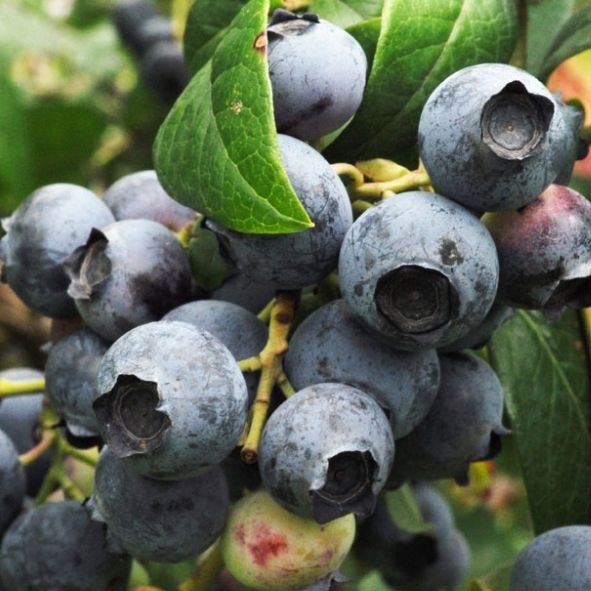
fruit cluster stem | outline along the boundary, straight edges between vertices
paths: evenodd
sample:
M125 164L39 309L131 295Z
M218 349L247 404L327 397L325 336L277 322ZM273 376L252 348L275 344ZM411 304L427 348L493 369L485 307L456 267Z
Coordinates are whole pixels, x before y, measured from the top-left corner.
M251 417L241 454L242 459L247 463L256 463L258 456L258 447L268 412L271 396L274 386L283 384L287 381L283 371L282 358L288 347L288 337L294 318L295 310L299 295L299 291L278 291L271 312L268 341L259 356L261 371L256 397L251 409Z
M431 180L421 164L416 170L408 170L391 161L383 160L374 160L360 163L356 166L348 163L337 163L332 165L333 170L340 176L348 179L347 188L356 213L362 213L371 202L390 197L394 194L406 191L430 188ZM366 182L366 175L359 167L363 168L370 176L370 180ZM372 178L375 173L376 178Z
M36 394L45 390L45 382L44 378L20 381L15 381L5 378L0 378L0 398L4 398L6 397L27 394Z

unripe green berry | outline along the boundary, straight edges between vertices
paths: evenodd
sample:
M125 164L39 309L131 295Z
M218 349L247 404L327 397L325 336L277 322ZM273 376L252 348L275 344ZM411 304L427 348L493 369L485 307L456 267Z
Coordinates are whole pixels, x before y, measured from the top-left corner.
M284 591L301 588L321 580L336 572L350 550L355 534L355 517L350 514L322 525L313 520L297 516L279 506L264 489L245 496L233 508L221 538L222 555L227 569L242 583L259 591Z

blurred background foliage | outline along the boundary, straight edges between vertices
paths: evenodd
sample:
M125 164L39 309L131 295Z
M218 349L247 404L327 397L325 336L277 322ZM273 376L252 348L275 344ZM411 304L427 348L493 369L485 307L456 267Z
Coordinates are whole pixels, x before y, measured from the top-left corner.
M31 192L42 185L54 182L70 182L84 185L100 193L113 181L129 172L152 167L151 148L155 134L169 107L148 92L138 77L137 66L128 50L122 45L110 20L113 2L108 0L3 0L0 4L0 214L5 216ZM158 7L163 14L171 14L171 2L162 2Z

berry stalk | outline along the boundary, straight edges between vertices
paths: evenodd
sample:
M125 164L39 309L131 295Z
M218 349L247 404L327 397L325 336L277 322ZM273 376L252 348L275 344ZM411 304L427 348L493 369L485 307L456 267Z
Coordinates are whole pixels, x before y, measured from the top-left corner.
M288 348L288 337L294 318L294 314L300 291L292 291L278 291L271 313L268 342L260 354L261 373L256 398L252 406L251 417L241 455L242 459L247 463L253 463L257 460L259 443L268 412L271 395L273 388L276 384L285 386L286 378L283 371L282 357Z

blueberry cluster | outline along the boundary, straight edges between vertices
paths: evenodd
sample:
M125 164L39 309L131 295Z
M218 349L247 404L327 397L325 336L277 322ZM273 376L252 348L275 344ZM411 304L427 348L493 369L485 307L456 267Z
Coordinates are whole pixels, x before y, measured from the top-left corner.
M491 366L475 353L516 307L542 311L555 319L568 307L588 306L591 271L591 204L566 185L579 151L580 116L529 75L509 65L483 64L458 71L439 86L425 104L419 127L419 152L430 181L367 205L359 216L350 203L355 191L310 143L343 127L361 104L367 72L365 52L349 34L312 14L300 16L278 9L268 27L268 60L279 149L285 173L314 226L293 234L258 235L239 232L177 203L163 189L154 170L130 174L109 187L102 197L72 184L47 185L32 193L3 224L5 235L0 242L2 278L31 309L52 319L55 333L44 370L46 411L54 416L69 448L100 447L91 493L83 503L68 499L26 507L25 496L63 484L50 469L37 485L19 460L16 441L1 424L5 401L0 404L0 586L8 591L33 588L105 591L126 588L132 560L175 563L195 559L209 548L241 583L260 590L327 590L342 578L339 569L349 552L380 572L385 582L399 591L453 590L467 572L471 554L446 501L430 483L446 478L467 485L471 465L498 456L503 434L503 388ZM147 64L173 44L169 26L141 1L118 5L114 18L121 36ZM206 293L197 285L187 244L181 240L199 226L213 232L229 276L220 288ZM420 534L399 528L386 508L385 493L408 486L426 527ZM550 538L542 538L517 563L511 590L541 589L530 564L554 549ZM315 58L320 51L330 66L319 75ZM571 554L575 574L581 562ZM589 537L577 529L572 539Z
M131 50L138 61L139 75L142 81L151 92L166 104L172 104L179 96L189 81L189 73L184 61L181 47L175 40L170 19L158 13L154 4L146 0L122 0L113 7L112 20L121 41Z

